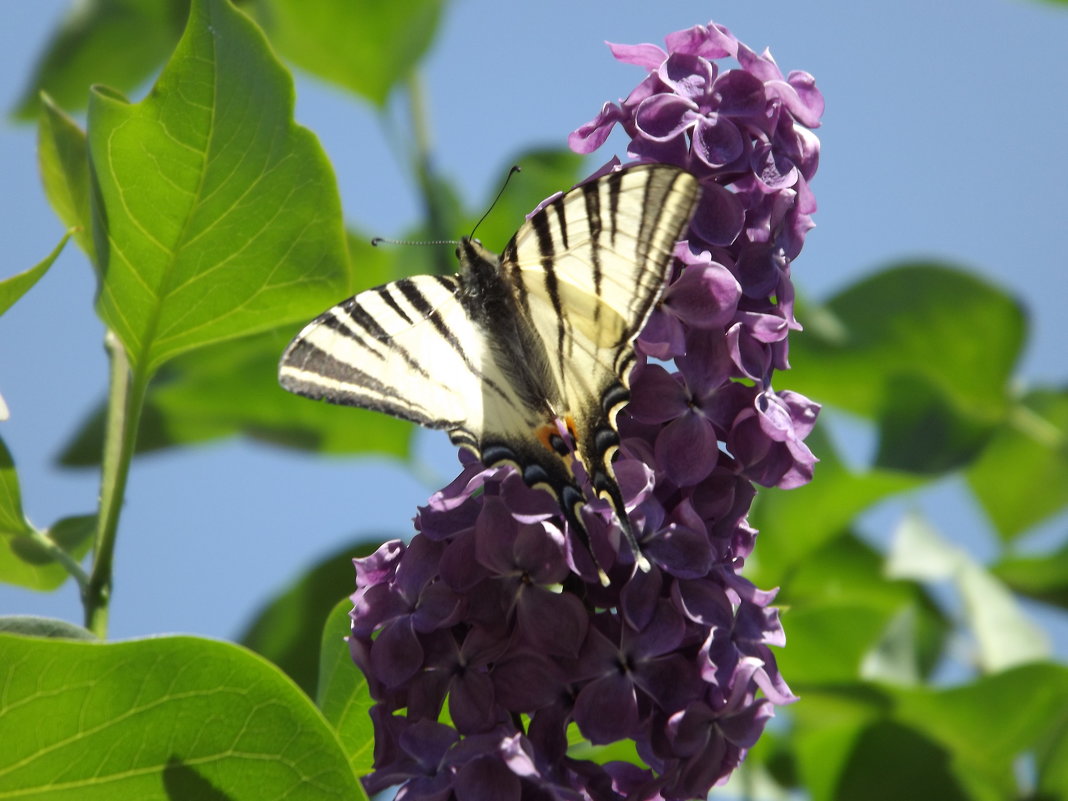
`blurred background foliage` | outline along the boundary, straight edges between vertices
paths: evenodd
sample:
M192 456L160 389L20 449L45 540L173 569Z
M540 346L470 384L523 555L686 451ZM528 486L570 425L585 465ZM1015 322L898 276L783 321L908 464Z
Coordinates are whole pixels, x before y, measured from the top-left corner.
M809 443L821 460L813 484L794 491L761 491L750 521L762 532L745 574L760 587L778 587L789 645L777 652L783 674L802 701L781 711L723 797L841 799L1068 799L1068 671L1052 657L1051 642L1033 615L1036 600L1046 621L1063 614L1068 601L1068 540L1063 529L1037 550L1027 545L1030 533L1062 515L1068 502L1068 393L1063 385L1024 387L1017 370L1029 335L1027 311L1013 295L965 266L910 258L868 275L819 303L803 298L797 313L806 330L792 338L786 385L823 403L825 412ZM298 219L321 220L323 245L335 260L323 290L305 298L286 298L272 318L150 353L159 368L148 388L137 446L140 452L174 449L239 434L315 453L364 454L412 460L411 427L371 413L311 403L275 390L275 364L298 319L309 319L331 300L403 275L451 268L434 248L370 248L365 231L343 221L340 210L303 200L290 211ZM89 0L72 11L38 61L13 114L39 129L39 158L50 201L65 225L81 226L75 242L94 259L87 154L94 146L94 110L85 126L66 115L85 111L94 83L131 93L157 74L177 45L190 10L189 0ZM279 59L380 109L400 94L419 109L418 67L447 11L441 0L383 3L372 0L248 0L235 4L261 28ZM324 623L351 587L351 558L408 529L401 522L394 533L367 532L299 576L261 611L239 640L283 668L309 696L343 707L336 642L328 665L320 659ZM897 519L883 543L861 535L858 521L884 501L948 481L966 486L998 536L997 553L980 561L915 509ZM470 229L490 199L465 202L461 190L435 171L415 117L402 148L421 198L424 218L407 233L414 239L450 237ZM486 242L504 242L524 212L589 169L566 150L524 150L515 142L527 180L514 182L479 230ZM1 549L0 579L20 586L51 590L67 575L53 558L27 544L14 461L0 442L0 527L13 547ZM60 458L64 465L97 466L102 448L105 408L90 409ZM237 93L259 91L284 110L293 100L289 79L233 71L224 80ZM92 517L65 517L49 529L76 560L86 555ZM0 313L17 301L52 264L0 282ZM309 145L297 169L336 189L324 156ZM236 227L210 258L223 262L251 230ZM130 113L111 93L98 92L100 107ZM163 98L168 88L162 80L144 103Z

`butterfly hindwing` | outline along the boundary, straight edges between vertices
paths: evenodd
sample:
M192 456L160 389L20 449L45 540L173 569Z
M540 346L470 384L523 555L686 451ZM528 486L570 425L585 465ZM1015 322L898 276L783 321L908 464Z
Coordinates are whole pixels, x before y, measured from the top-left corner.
M579 453L596 492L611 503L624 525L627 517L610 462L618 444L615 417L628 399L628 375L635 361L632 344L662 293L670 269L674 244L683 234L699 197L696 180L684 171L659 165L633 167L580 186L538 211L522 226L502 255L502 269L509 277L519 301L550 351L550 364L563 396L561 412L574 419Z

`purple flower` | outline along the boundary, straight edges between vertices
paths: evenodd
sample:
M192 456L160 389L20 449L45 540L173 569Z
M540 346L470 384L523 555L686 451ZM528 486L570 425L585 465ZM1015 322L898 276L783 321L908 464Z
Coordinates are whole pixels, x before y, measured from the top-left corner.
M605 502L591 501L582 512L590 545L611 581L603 587L586 546L549 494L528 488L511 467L487 468L463 453L461 474L420 509L412 543L390 542L356 564L351 650L374 696L375 770L364 782L371 793L400 784L399 799L552 799L609 801L700 798L737 768L777 706L794 700L769 647L786 644L773 597L738 575L757 538L746 520L757 484L790 488L811 480L815 458L804 443L820 407L799 394L773 388L773 376L788 367L788 334L797 329L789 267L802 248L816 206L809 185L818 165L817 127L824 102L810 75L796 71L784 77L768 53L757 55L720 26L710 24L672 33L664 49L652 44L609 46L617 59L641 67L647 75L625 99L609 104L570 137L572 149L586 153L599 147L617 125L628 135L630 157L678 165L698 176L704 191L686 239L678 244L673 277L636 345L640 360L631 377L631 401L618 418L622 446L613 467L649 571L635 570ZM595 746L630 738L646 766L586 761L569 755L568 728L572 724Z

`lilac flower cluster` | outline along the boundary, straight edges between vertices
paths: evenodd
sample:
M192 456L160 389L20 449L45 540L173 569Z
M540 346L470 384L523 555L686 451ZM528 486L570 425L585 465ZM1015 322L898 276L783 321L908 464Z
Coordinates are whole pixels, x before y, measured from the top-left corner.
M819 408L798 393L772 390L772 374L787 367L787 333L794 328L789 263L799 253L815 207L808 185L817 167L818 142L808 129L817 126L823 101L807 73L781 74L768 53L759 56L712 23L669 35L666 52L655 45L611 46L617 59L644 67L649 75L624 101L606 104L598 117L571 135L571 147L583 153L596 149L617 123L629 136L631 157L682 166L700 179L704 192L686 241L678 244L674 278L638 341L639 365L631 376L632 400L619 418L622 448L614 467L644 553L654 566L642 573L619 538L606 503L591 502L584 512L589 538L612 582L603 587L550 495L529 489L511 467L488 468L467 456L459 478L433 496L415 520L419 532L407 547L395 540L357 563L351 648L374 696L375 770L364 782L371 793L399 784L401 800L555 799L608 801L701 798L731 773L760 734L775 705L794 701L768 646L785 644L772 592L762 592L738 574L757 534L747 523L754 485L794 487L810 480L815 459L804 443ZM594 746L631 739L642 764L590 761L571 746L579 735ZM714 60L734 56L741 69L722 70Z

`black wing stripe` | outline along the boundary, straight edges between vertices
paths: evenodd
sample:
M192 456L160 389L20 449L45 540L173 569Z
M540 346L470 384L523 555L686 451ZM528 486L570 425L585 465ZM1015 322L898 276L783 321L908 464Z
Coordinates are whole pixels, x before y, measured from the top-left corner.
M463 345L452 330L418 287L411 283L401 281L396 284L405 298L422 317L430 322L441 337L461 359L466 368L482 382L483 386L489 388L505 401L511 403L513 397L493 380L485 374L481 367L472 362L465 351ZM450 289L455 289L454 283L442 281L443 285Z
M618 229L617 227L620 195L621 196L624 172L616 172L608 175L604 183L608 193L608 218L610 227L609 236L610 245L615 249Z
M394 313L408 325L414 325L414 321L406 312L402 306L398 303L393 294L393 285L387 285L379 288L378 294Z
M599 299L602 295L603 271L601 259L601 253L600 236L602 232L600 197L596 183L586 183L582 187L585 211L590 240L590 249L592 273L595 294ZM601 308L599 304L595 307L594 318L595 326L600 324Z
M567 317L560 298L558 279L555 272L554 260L556 253L551 222L547 212L550 208L554 209L559 220L562 216L562 197L533 216L530 220L534 228L539 249L540 262L544 272L544 286L553 308L556 318L557 339L556 348L558 368L562 374L567 357L567 349L565 345L569 336L569 326Z

